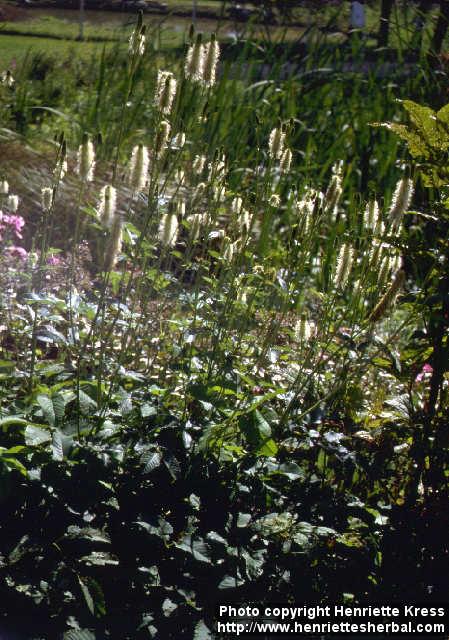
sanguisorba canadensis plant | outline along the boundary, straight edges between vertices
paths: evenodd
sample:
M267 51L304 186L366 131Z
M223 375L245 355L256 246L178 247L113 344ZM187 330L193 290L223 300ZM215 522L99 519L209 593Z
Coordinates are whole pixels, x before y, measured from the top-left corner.
M144 27L140 21L130 40L114 150L96 163L98 130L83 134L77 158L60 137L52 182L42 185L42 222L30 293L12 301L2 324L12 326L1 367L18 372L2 388L1 476L17 483L7 496L4 529L6 578L0 585L2 600L16 605L25 598L73 637L68 627L108 631L113 637L210 638L213 619L211 604L222 599L272 600L355 599L378 594L382 571L382 540L392 504L416 503L421 495L442 490L446 478L440 444L444 437L443 411L447 394L447 280L438 266L447 258L447 245L427 246L409 211L414 187L407 172L401 177L388 208L371 198L354 206L344 194L351 167L340 161L328 163L325 188L310 184L295 167L301 152L293 145L295 122L288 116L259 122L257 151L248 155L214 144L204 124L215 117L229 82L218 73L219 43L192 37L181 70L153 69L153 93L147 98L145 128L133 129L128 118L147 53ZM65 278L54 284L47 258L57 205L69 178L77 183ZM419 349L403 356L396 351L415 322L417 308L422 311ZM83 289L80 267L89 241L91 287ZM447 237L445 212L422 217L428 225L439 224L438 238ZM428 165L427 179L436 179L440 166ZM4 233L10 212L0 218Z

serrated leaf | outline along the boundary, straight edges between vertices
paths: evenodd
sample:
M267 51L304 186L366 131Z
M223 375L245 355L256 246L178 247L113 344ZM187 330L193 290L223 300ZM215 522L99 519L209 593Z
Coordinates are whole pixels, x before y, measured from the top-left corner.
M62 640L96 640L96 637L94 633L87 629L72 629L65 632Z
M225 538L224 538L216 532L215 531L211 531L207 533L206 538L211 541L227 546L228 544Z
M239 424L240 428L249 444L254 448L257 455L270 457L276 455L278 448L271 436L271 428L267 421L259 411L256 409L240 417Z
M83 556L80 560L80 562L83 562L89 565L102 566L115 566L119 565L119 561L114 558L107 552L94 551L87 556Z
M179 462L175 456L166 456L163 461L171 476L175 481L179 478L181 474L181 467Z
M410 153L415 157L420 157L427 158L430 156L431 150L425 143L421 136L404 125L396 123L390 123L383 125L392 131L408 144Z
M48 442L52 440L52 436L50 432L42 428L32 425L28 425L25 430L25 443L29 446L37 446Z
M269 473L279 474L286 476L290 480L295 480L305 477L305 472L301 469L297 463L291 462L280 464L271 464L267 463Z
M436 115L438 120L443 123L447 125L449 125L449 104L447 104L438 111Z
M238 576L232 576L226 575L220 582L218 586L219 589L222 590L229 589L233 589L238 587L244 584L244 581Z
M156 408L152 405L148 403L145 403L141 405L140 410L141 416L144 418L155 416L157 412Z
M194 540L192 546L192 553L194 558L199 561L207 563L211 563L211 552L210 548L204 541L200 540Z
M86 577L84 578L78 577L78 580L87 605L92 615L102 616L106 614L106 609L103 591L97 581L90 577Z
M87 606L92 615L96 614L95 613L95 608L93 599L87 586L81 578L77 578L83 595Z
M56 418L55 416L55 412L52 400L46 395L38 395L36 399L38 403L42 410L45 420L52 426L54 426Z
M57 430L53 433L52 440L52 456L54 460L58 461L62 461L64 456L62 437L61 432Z
M193 540L190 535L186 535L181 541L182 542L176 544L176 547L192 555L198 561L207 563L211 563L211 550L208 544L203 541L199 539Z
M178 607L178 605L168 598L165 598L165 599L162 604L162 610L165 617L169 617Z
M200 620L196 625L194 631L193 640L211 640L212 636L210 631L203 620Z
M79 399L80 409L83 414L86 415L97 410L97 403L85 392L80 388L79 395Z
M239 513L238 516L237 522L237 526L238 528L242 528L247 527L251 520L251 514L243 513Z
M262 456L271 457L276 455L278 451L278 447L275 441L271 437L262 443L255 451L256 454Z
M105 533L98 529L87 527L81 528L75 525L72 525L67 528L66 536L70 538L79 538L86 539L93 542L97 542L101 543L110 544L110 539Z
M63 418L65 413L66 400L64 398L61 394L56 394L52 396L52 400L55 418L59 420Z
M132 411L133 407L131 397L129 394L125 394L122 398L121 402L120 403L119 410L122 416L126 416L127 415Z
M162 454L159 452L145 452L141 457L141 461L144 466L143 471L144 475L145 474L149 473L155 469L159 466L162 460Z
M37 337L38 341L39 340L46 343L52 343L64 345L68 345L68 342L64 335L49 325L44 328L40 328Z

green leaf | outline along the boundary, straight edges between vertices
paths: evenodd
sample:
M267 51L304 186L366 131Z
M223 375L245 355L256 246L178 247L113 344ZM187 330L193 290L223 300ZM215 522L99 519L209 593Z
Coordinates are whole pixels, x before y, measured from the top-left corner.
M211 564L211 550L208 544L200 539L192 540L190 535L186 535L179 543L176 543L176 547L192 555L197 561Z
M42 410L45 420L52 426L54 426L56 418L55 416L55 412L52 400L46 395L38 395L36 400Z
M157 412L156 408L152 405L148 403L144 403L140 408L140 412L142 417L145 418L154 416Z
M52 441L52 436L50 432L42 428L32 425L28 424L25 430L25 443L29 446L36 446Z
M87 527L81 528L75 525L72 525L67 528L66 536L70 538L80 538L88 540L92 542L97 542L106 544L110 544L110 540L107 534L100 530L95 528Z
M408 144L409 150L412 156L417 157L430 158L431 150L425 143L421 136L404 125L396 123L389 123L383 126L385 126L392 131Z
M449 104L447 104L438 111L436 115L438 120L444 124L449 126Z
M87 605L92 615L100 616L104 616L106 612L106 606L103 592L98 582L94 579L90 577L82 578L78 577L78 580Z
M18 364L14 361L12 361L1 359L0 359L0 369L14 369L17 365Z
M54 411L55 417L58 421L63 418L65 413L66 400L63 395L59 394L52 395L52 400Z
M204 620L200 620L196 625L194 631L193 640L211 640L212 638L211 632L204 622Z
M181 467L179 462L177 458L172 455L164 457L163 461L171 476L174 481L180 477L181 473Z
M162 460L162 454L159 452L145 452L141 457L141 461L144 466L143 473L145 474L149 473L155 469L159 466Z
M24 476L27 477L27 470L23 464L16 458L12 450L7 450L2 447L0 450L0 462L4 464L8 470L16 470Z
M64 633L63 640L96 640L96 635L87 629L72 629Z
M278 447L275 441L270 438L262 443L255 451L256 454L262 456L271 457L276 455L278 451Z
M219 590L232 589L239 587L245 583L240 576L234 576L226 575L221 581L218 586Z
M237 522L237 526L238 528L242 528L247 527L251 520L251 514L245 513L239 513L238 516Z
M9 427L14 426L21 426L25 427L29 424L28 421L18 416L10 416L0 419L0 426L4 432L8 430Z
M249 444L254 448L257 455L266 456L271 456L276 455L278 449L276 444L271 437L271 429L268 423L259 411L256 409L249 413L240 416L239 423L240 428Z
M104 566L115 566L119 565L119 561L106 552L98 551L94 551L88 555L81 558L80 561L86 563L87 565Z
M48 326L40 329L37 338L41 341L47 343L52 343L64 345L68 345L68 342L64 335L52 327Z
M169 598L165 598L165 599L162 604L162 610L165 617L169 617L178 607L179 606L175 603Z
M281 464L277 464L268 462L266 464L267 470L269 474L278 474L286 476L290 480L295 480L305 477L305 472L301 469L297 463L291 462Z
M85 392L80 388L79 395L79 399L80 409L83 414L86 415L96 411L97 407L97 403Z
M96 614L95 613L95 610L94 601L87 586L82 579L78 577L78 581L87 606L92 615Z
M62 436L61 432L57 430L53 433L52 440L52 455L54 460L58 461L62 461L64 456L63 447Z

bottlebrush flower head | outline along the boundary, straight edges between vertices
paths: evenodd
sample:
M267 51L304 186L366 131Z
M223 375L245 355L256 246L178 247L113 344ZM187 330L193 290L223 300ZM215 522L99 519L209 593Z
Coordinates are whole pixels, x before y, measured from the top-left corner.
M280 160L284 152L285 136L285 132L283 131L281 126L273 129L270 134L268 144L268 148L270 157L274 160Z
M155 97L155 106L162 114L166 115L170 114L175 96L176 92L177 84L176 80L171 72L167 71L159 71L157 81Z
M81 179L86 182L90 182L94 179L95 159L95 152L93 144L86 134L85 136L84 134L83 141L78 150L77 167L77 172Z
M159 227L159 239L163 247L173 247L176 243L177 238L178 234L178 226L179 228L178 219L176 213L172 212L169 212L163 215Z
M239 229L242 235L248 234L250 232L252 220L249 211L243 208L242 208L239 216L237 221Z
M352 266L354 254L353 248L347 243L341 246L338 256L337 260L335 276L334 283L336 288L340 288L345 285L349 276Z
M289 172L292 160L292 153L290 149L286 148L283 152L280 159L280 164L279 166L281 173L287 173Z
M149 153L147 147L141 144L134 146L131 156L129 172L129 183L135 192L142 191L146 186L149 163Z
M145 25L138 24L129 39L128 53L132 57L136 56L140 57L144 55L146 41L145 32L146 28Z
M155 145L155 150L156 156L160 157L165 150L167 146L167 142L170 136L171 126L169 122L164 120L159 123L159 129L157 133Z
M302 344L306 343L310 340L312 336L314 331L314 327L308 320L306 314L301 314L301 316L297 322L295 326L294 331L296 341Z
M18 209L19 205L19 197L16 195L12 194L8 196L6 205L9 210L13 213L16 213Z
M343 166L342 162L339 162L334 165L332 172L332 176L324 198L323 207L325 212L329 214L332 218L336 217L338 210L338 206L342 193L342 170Z
M104 185L100 192L100 198L98 208L98 212L101 222L104 227L111 227L115 218L116 210L116 195L117 197L116 189L111 185Z
M220 53L220 48L216 38L215 34L212 34L211 41L204 46L204 61L202 79L203 84L207 87L211 87L215 84L216 74L216 70Z
M67 173L68 167L66 158L63 155L57 162L53 172L53 177L56 183L62 181Z
M174 137L172 141L172 146L179 149L183 148L185 144L186 140L186 134L183 132L178 132Z
M196 155L193 161L192 165L192 169L195 174L199 175L203 173L205 167L206 161L206 157L203 155Z
M198 34L194 44L189 47L186 57L184 69L185 71L185 77L191 81L200 83L203 81L205 56L204 55L204 48L202 44L202 38L201 34Z
M377 230L380 218L379 206L377 200L373 200L367 203L364 214L364 224L365 228L373 232Z
M402 220L403 215L408 209L410 205L414 190L413 182L410 178L404 177L397 183L388 215L390 224L393 229L398 229Z
M210 223L210 216L206 212L201 214L191 214L187 220L189 224L190 231L190 235L193 242L197 241L200 236L202 229L207 229Z
M243 206L243 202L242 198L237 196L238 197L234 197L231 203L231 211L234 215L238 215L241 211Z
M371 313L368 319L373 323L381 319L385 314L388 309L394 302L399 292L404 285L406 278L404 269L400 269L395 275L389 288Z
M123 221L120 215L115 214L113 218L106 248L105 257L104 270L107 272L111 271L115 266L122 246L123 232Z
M222 251L223 259L227 262L231 262L234 256L237 247L236 243L232 243L229 237L224 237L223 242L223 247Z

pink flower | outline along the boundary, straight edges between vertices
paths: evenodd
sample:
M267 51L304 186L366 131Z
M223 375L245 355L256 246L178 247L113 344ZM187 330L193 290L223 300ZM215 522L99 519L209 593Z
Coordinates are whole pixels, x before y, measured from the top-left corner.
M416 376L415 381L416 382L420 382L424 379L425 379L426 374L427 374L431 375L433 372L433 368L429 363L425 363L422 368L421 372Z
M23 247L15 246L10 246L6 248L6 252L8 252L11 256L21 258L19 259L25 260L27 259L28 253Z
M23 217L18 215L14 215L2 214L0 221L0 231L5 230L8 226L12 227L15 234L18 238L22 239L21 231L25 225L25 221Z
M58 256L52 255L50 255L47 259L47 264L54 266L60 265L62 261L61 260Z

